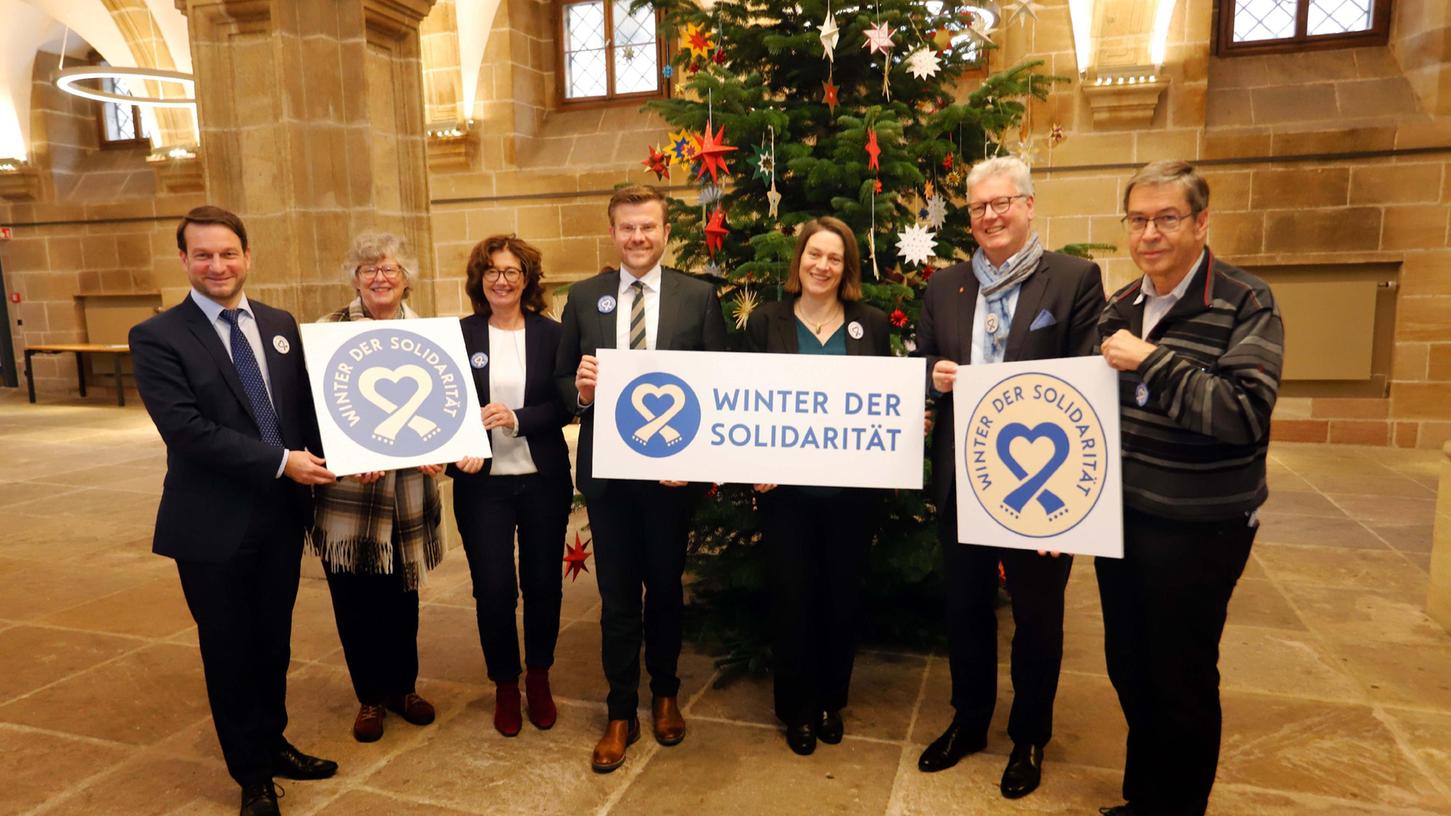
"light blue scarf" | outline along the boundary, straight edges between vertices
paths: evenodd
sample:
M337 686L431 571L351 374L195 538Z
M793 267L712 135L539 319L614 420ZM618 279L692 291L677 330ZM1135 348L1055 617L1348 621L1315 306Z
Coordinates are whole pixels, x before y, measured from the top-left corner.
M980 285L980 293L984 299L990 316L994 316L996 332L987 332L988 342L984 356L986 363L997 363L1003 361L1011 317L1007 312L1007 295L1016 290L1035 270L1044 251L1035 233L1023 248L1006 260L995 276L985 254L980 248L974 252L971 263L973 272Z

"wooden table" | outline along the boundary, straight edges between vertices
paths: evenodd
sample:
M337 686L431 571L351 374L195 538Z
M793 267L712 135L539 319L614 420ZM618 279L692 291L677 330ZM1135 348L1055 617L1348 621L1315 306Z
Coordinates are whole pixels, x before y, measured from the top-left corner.
M43 344L26 347L24 351L24 368L30 404L36 402L36 396L32 363L32 357L36 354L51 354L74 353L76 357L80 396L87 396L85 354L108 354L112 355L117 402L117 406L124 406L124 391L122 369L122 358L129 353L129 344L69 343L64 344Z

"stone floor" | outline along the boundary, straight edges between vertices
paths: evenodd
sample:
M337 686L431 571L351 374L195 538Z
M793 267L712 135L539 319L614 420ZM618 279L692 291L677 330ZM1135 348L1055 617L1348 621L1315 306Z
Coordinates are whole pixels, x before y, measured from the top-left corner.
M802 759L788 753L770 716L769 681L742 681L717 689L711 658L688 651L682 666L691 736L675 749L639 742L621 771L599 777L587 769L589 751L604 722L604 683L598 664L597 593L589 575L565 586L564 617L554 678L562 714L554 730L505 739L491 729L492 692L484 680L464 559L452 552L427 586L421 628L422 691L439 705L439 722L421 729L391 719L382 742L362 746L349 738L355 710L323 582L305 578L296 605L289 737L304 749L340 760L342 771L332 781L286 784L286 814L415 814L508 813L803 814L1088 813L1117 799L1124 728L1103 664L1101 623L1091 565L1080 563L1070 584L1065 669L1043 788L1013 804L998 798L996 784L1009 746L1000 709L987 752L931 777L915 771L918 752L949 720L947 667L943 656L865 651L858 661L845 742ZM237 791L224 772L208 715L195 636L171 562L149 554L149 536L165 461L162 447L143 410L106 405L104 398L33 405L9 389L0 394L0 730L0 813L234 814ZM1428 452L1276 444L1263 532L1235 596L1223 645L1225 742L1212 814L1451 814L1451 637L1422 614L1432 529L1435 458Z

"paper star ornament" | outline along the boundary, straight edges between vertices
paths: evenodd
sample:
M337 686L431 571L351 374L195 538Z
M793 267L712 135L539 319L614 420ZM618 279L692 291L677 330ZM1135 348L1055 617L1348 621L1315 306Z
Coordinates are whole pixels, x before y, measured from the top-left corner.
M649 157L641 162L648 171L656 174L658 179L662 180L669 177L669 155L655 146L649 146Z
M670 143L669 149L671 163L684 166L688 166L696 161L700 145L700 139L698 135L688 130L683 129L669 135Z
M777 190L773 181L773 187L767 192L767 196L769 207L769 217L774 218L778 218L778 208L783 196Z
M997 30L989 23L988 23L983 15L976 14L972 14L968 22L966 29L969 35L984 45L991 45L991 37Z
M700 187L699 202L705 206L710 206L719 203L722 199L724 194L722 189L717 185L707 182Z
M728 175L729 171L724 154L738 150L736 146L725 144L723 137L723 124L713 136L710 130L711 123L708 122L696 154L701 164L697 177L702 179L708 171L710 175L712 183L718 183L718 175Z
M1012 0L1005 5L1004 10L1007 14L1007 21L1011 22L1016 18L1021 26L1027 18L1031 16L1034 21L1038 21L1038 12L1044 8L1033 0Z
M834 109L838 103L838 95L839 89L829 80L823 83L824 95L824 101L830 111L834 113Z
M752 148L753 154L747 161L755 170L752 177L764 180L769 180L773 176L775 165L774 153L763 146L759 145Z
M826 18L818 27L820 32L819 37L824 50L824 57L834 62L834 49L839 41L840 33L835 20L828 9Z
M721 208L717 207L710 215L704 231L706 238L706 243L709 254L713 259L715 254L723 248L723 239L730 232L725 225L725 214Z
M737 295L733 303L734 321L736 328L743 331L751 314L759 304L756 294L749 289L742 289Z
M940 28L931 33L929 40L936 51L940 53L943 53L951 49L953 42L953 32L945 28Z
M897 242L898 254L903 257L906 262L919 265L924 264L932 258L935 252L935 233L927 231L926 227L921 224L916 224L897 234Z
M874 54L879 52L887 54L895 47L892 38L893 32L889 24L880 23L873 27L865 30L866 41L864 45L869 49L869 53Z
M1030 137L1025 140L1020 139L1011 154L1030 167L1035 163L1038 157L1038 150L1034 137Z
M936 75L942 66L936 53L927 48L921 48L909 56L907 61L909 73L919 79L926 79Z
M875 130L870 128L867 130L868 138L864 148L869 157L868 168L874 170L880 170L879 159L881 152L878 142Z
M577 579L579 572L589 572L586 562L590 555L589 546L592 540L581 542L580 536L577 531L574 545L568 547L563 560L565 565L565 575L570 576L572 582Z
M702 25L695 23L689 23L683 33L681 38L694 58L711 59L715 47L711 33L704 29Z
M927 200L925 223L935 230L941 228L945 222L946 214L946 204L943 197L929 194Z

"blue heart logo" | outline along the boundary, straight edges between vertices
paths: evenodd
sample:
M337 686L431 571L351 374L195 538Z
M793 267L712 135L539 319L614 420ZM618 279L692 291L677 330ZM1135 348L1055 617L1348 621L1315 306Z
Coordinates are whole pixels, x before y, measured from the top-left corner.
M1060 426L1050 422L1043 422L1030 429L1022 423L1014 422L1004 426L997 439L996 448L999 457L1015 477L1024 481L1004 498L1002 506L1016 517L1020 515L1027 502L1035 498L1051 520L1064 510L1064 502L1045 486L1048 481L1067 460L1070 442L1066 433ZM1011 443L1018 438L1031 443L1044 438L1051 442L1054 451L1041 468L1031 474L1011 453Z

